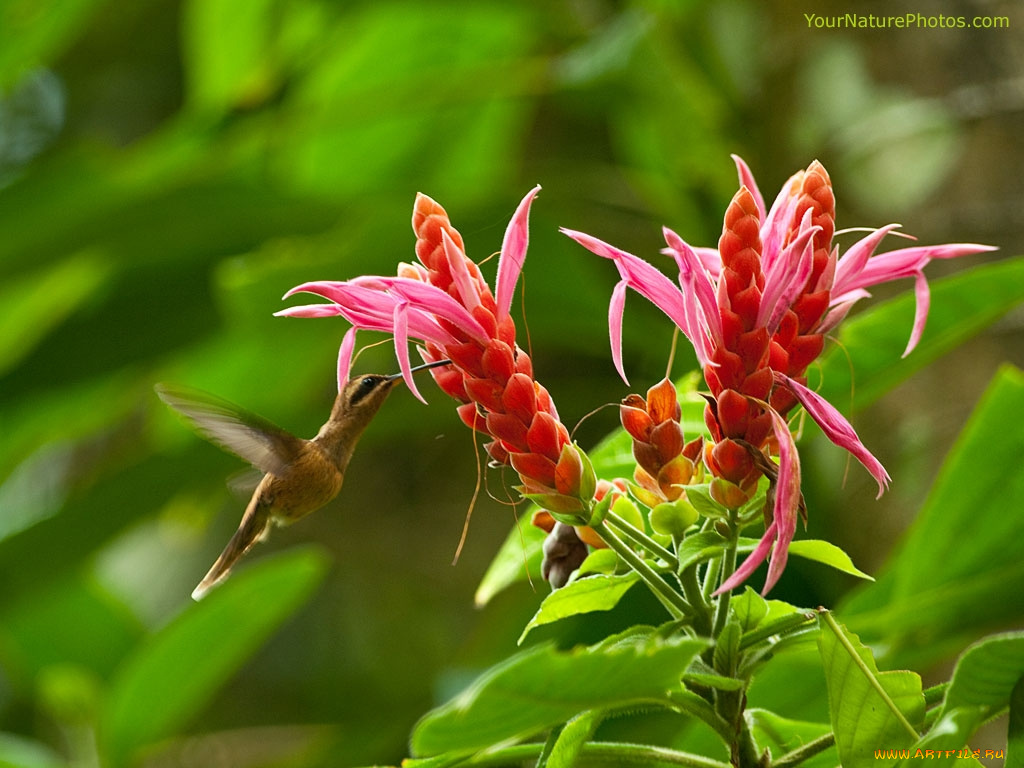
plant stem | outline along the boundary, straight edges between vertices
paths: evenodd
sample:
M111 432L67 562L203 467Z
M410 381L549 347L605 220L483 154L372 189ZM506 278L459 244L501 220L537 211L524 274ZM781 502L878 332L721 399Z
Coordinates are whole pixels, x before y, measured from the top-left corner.
M634 545L647 551L663 560L673 569L678 568L678 560L675 554L659 544L644 532L640 530L612 511L608 511L605 517L606 521L620 534L628 541Z
M746 633L742 636L739 647L741 651L746 649L766 638L776 635L784 635L803 627L815 619L815 613L793 613L770 622Z
M722 559L719 584L724 583L732 574L735 570L736 565L739 530L736 520L736 510L730 510L729 527L729 536ZM713 630L713 636L718 637L726 623L728 616L731 592L725 592L719 595Z
M790 768L801 763L833 746L835 742L835 734L830 732L781 756L776 760L772 762L772 768Z
M602 521L592 525L593 529L604 542L612 549L636 572L675 619L681 619L691 614L693 610L687 601L674 589L632 549L624 542Z
M679 575L685 596L694 610L694 629L699 635L707 637L711 635L712 623L711 610L705 599L697 578L697 566L695 565L683 570Z
M713 729L726 744L730 743L734 735L730 725L714 708L707 700L689 690L681 689L670 692L669 697L674 707L684 713L701 720Z
M697 755L667 748L638 744L610 742L591 742L582 746L580 757L590 758L590 764L619 765L675 765L690 768L731 768L728 764ZM533 743L507 747L475 755L463 761L454 762L450 765L473 766L477 768L504 766L527 761L535 761L541 753L543 744Z

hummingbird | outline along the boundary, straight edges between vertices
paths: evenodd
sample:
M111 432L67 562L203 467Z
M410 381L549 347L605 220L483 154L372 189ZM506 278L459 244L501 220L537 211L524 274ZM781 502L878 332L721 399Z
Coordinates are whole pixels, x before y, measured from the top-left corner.
M334 402L330 416L314 438L308 440L297 437L267 420L213 395L157 383L155 390L160 399L187 418L205 438L252 464L263 475L255 489L236 532L209 571L192 593L192 598L198 601L212 588L226 579L235 563L257 542L266 538L272 526L287 525L321 508L338 495L356 443L395 385L402 377L401 373L392 375L369 374L353 377L343 387ZM450 364L450 360L440 360L413 367L417 371Z

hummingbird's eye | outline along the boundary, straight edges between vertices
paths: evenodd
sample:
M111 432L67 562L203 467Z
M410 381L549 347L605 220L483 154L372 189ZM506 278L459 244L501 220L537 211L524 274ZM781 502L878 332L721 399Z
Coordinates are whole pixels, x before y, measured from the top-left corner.
M355 390L351 399L351 403L354 404L374 391L379 383L381 377L373 376L364 376L359 382Z

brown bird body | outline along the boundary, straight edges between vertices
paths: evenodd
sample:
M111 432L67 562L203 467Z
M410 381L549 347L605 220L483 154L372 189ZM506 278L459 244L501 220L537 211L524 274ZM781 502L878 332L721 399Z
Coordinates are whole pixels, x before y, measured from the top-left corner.
M191 595L197 601L228 576L233 565L257 542L265 538L273 525L287 525L321 508L338 495L356 443L396 383L401 380L400 374L388 376L370 374L356 377L348 381L336 398L330 417L315 437L309 440L301 439L260 417L214 396L161 384L156 387L157 394L167 404L187 417L206 438L249 462L264 474L253 494L237 530L220 556ZM412 370L420 370L450 363L446 360L425 364Z

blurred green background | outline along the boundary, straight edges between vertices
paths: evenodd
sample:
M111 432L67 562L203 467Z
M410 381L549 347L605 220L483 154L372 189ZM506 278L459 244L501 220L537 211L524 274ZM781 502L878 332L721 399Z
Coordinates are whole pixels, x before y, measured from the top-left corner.
M0 28L0 755L15 765L314 766L399 761L415 720L483 667L508 654L547 587L511 589L483 610L473 609L473 589L513 522L512 508L481 494L460 562L450 567L476 481L473 441L440 391L425 386L430 408L398 390L363 439L338 500L254 551L236 576L242 585L200 614L187 596L230 536L245 505L223 483L242 464L198 439L155 399L152 384L164 380L213 391L305 436L315 433L332 404L342 320L297 321L271 317L286 289L306 280L384 273L413 258L410 213L417 190L444 204L477 262L496 252L510 214L530 186L544 185L532 213L520 336L567 424L628 393L608 359L606 321L614 270L556 233L558 226L576 227L655 259L664 223L694 244L714 245L736 180L729 152L745 157L769 200L789 174L818 157L830 170L838 197L838 228L899 222L923 243L975 241L1018 253L1024 224L1024 19L1010 2L921 2L917 13L1009 15L1012 27L1000 30L825 30L809 28L802 7L787 3L564 0L521 2L331 2L327 0L1 0ZM843 454L827 451L804 458L813 536L835 540L866 570L877 569L913 515L968 412L1001 361L1024 365L1024 337L1018 312L855 416L860 435L896 478L891 493L876 503L871 478L854 467L842 488ZM153 735L156 745L118 756L103 741L128 715L112 713L144 675L146 651L191 620L217 629L198 635L193 652L203 674L169 681L183 703ZM658 311L631 298L626 321L626 369L640 392L663 376L672 330ZM774 596L809 605L832 604L852 584L794 564ZM586 420L576 435L588 447L617 424L613 408ZM393 353L386 344L359 357L355 371L392 372ZM819 3L816 13L887 12L885 3ZM253 617L251 632L236 622L214 614L227 603ZM500 499L511 478L491 470L484 489ZM961 267L937 262L930 276Z

